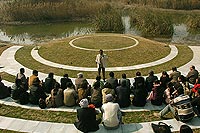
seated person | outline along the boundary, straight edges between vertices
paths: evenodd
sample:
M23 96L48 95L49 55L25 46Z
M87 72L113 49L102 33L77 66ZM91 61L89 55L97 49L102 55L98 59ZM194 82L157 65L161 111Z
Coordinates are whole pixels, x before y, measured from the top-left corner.
M75 80L75 89L78 93L78 89L81 87L81 83L84 81L85 83L86 81L88 85L89 84L87 80L84 78L83 73L79 73L78 72L77 77Z
M175 90L174 85L172 82L170 82L167 84L167 88L164 92L164 102L165 104L169 104L171 99L173 99L173 95L172 95Z
M147 91L149 92L152 91L153 85L153 84L157 79L158 81L158 77L154 75L154 71L151 70L149 73L148 77L146 77L146 83L145 81Z
M163 100L164 88L160 86L160 82L161 81L158 80L154 81L154 83L153 88L148 98L146 99L149 100L151 101L151 104L159 106L162 105Z
M78 118L77 122L74 123L75 127L79 130L85 133L99 130L99 125L101 121L101 119L96 120L96 114L97 114L95 110L95 108L89 108L88 105L88 100L86 99L82 99L79 104L81 108L79 109L77 109L77 120Z
M106 82L104 86L104 89L102 89L102 102L103 104L106 103L106 95L108 94L112 94L113 98L113 101L115 101L114 96L115 98L115 90L113 89L111 84L107 82Z
M0 99L3 99L10 96L11 92L11 88L4 85L3 81L2 83L2 78L0 75Z
M102 90L100 86L100 81L98 81L94 83L92 88L91 91L91 103L95 105L96 108L98 108L102 106L102 93L101 92Z
M89 95L90 97L90 88L88 86L88 82L85 80L83 80L79 89L78 90L78 104L82 99L87 98L88 98Z
M64 89L62 90L67 89L67 83L72 83L73 85L72 81L68 76L68 74L64 74L62 78L60 80L61 85L61 89Z
M118 103L114 103L112 102L113 98L112 94L108 94L107 93L106 98L107 103L104 103L102 106L101 110L103 114L102 118L102 122L105 128L109 130L116 129L118 128L121 123L122 125L122 116L119 105Z
M77 98L78 100L78 95L74 88L73 89L73 85L70 81L68 84L67 82L67 89L65 89L63 93L64 95L64 105L71 107L71 106L75 106L76 104Z
M32 74L29 78L28 82L29 88L32 84L34 79L38 78L38 71L37 70L33 70ZM41 84L41 83L40 82L40 84Z
M51 90L51 97L54 99L55 103L55 107L59 107L63 105L63 98L64 100L63 95L63 91L60 87L60 85L57 81L54 86L54 89Z
M107 79L106 82L110 83L113 89L115 90L118 85L118 78L117 80L114 76L114 72L111 71L109 74L110 78Z
M44 85L44 89L46 93L51 93L52 88L53 89L56 82L56 80L54 78L54 73L49 73L48 77L45 79Z
M133 93L134 97L132 101L132 104L135 106L141 107L145 106L146 102L146 100L148 93L146 88L145 87L145 79L141 76L141 72L136 72L136 77L134 78L133 89Z
M39 78L35 78L33 81L31 86L30 87L30 94L29 99L30 103L37 105L38 105L40 97L42 99L46 99L47 96L46 95L42 88L41 84L40 86L40 82Z
M180 120L184 122L191 120L194 116L194 114L192 106L190 101L190 97L188 95L184 95L184 91L182 87L179 87L177 90L177 94L178 96L169 102L171 103L169 104L162 110L157 114L158 113L154 113L156 117L157 116L162 117L167 114L167 113L171 111L174 117L178 120Z
M121 108L127 107L130 106L131 101L130 98L130 87L129 89L126 85L126 80L122 80L121 83L121 85L116 88L116 96L117 94L116 100L120 107Z
M193 107L194 112L196 113L199 118L200 116L200 89L197 89L199 90L195 92L195 96L192 100L191 103Z

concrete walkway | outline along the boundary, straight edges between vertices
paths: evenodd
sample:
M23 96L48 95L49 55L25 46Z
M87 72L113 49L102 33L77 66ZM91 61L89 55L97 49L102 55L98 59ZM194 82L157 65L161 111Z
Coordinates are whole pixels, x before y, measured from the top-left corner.
M40 132L42 133L51 132L62 133L66 132L73 133L78 133L79 131L78 132L72 124L56 123L46 122L34 121L11 118L0 116L0 127L1 129L5 129L23 132L32 132L36 133ZM1 68L0 71L4 71L12 75L16 75L21 67L24 67L26 71L25 75L29 76L32 74L32 70L27 68L16 61L14 56L17 50L23 46L13 46L4 51L0 57L0 66L2 66L5 68ZM141 133L146 132L151 133L153 132L151 127L150 124L152 122L147 122L145 123L138 123L126 124L116 130L110 131L105 130L101 125L99 130L96 132L101 133L111 132L124 133L134 132ZM189 46L193 52L193 59L182 67L178 68L182 73L182 74L186 75L189 70L190 65L195 65L197 69L197 71L200 67L200 59L199 61L200 53L200 47L198 46ZM164 107L154 107L148 104L143 108L138 108L131 106L123 110L127 112L132 111L136 111L155 110L153 109L159 110L163 108ZM183 123L175 120L176 119L171 119L169 120L164 120L164 122L173 126L172 132L173 131L178 131L180 127ZM190 123L186 123L192 128L200 128L200 123L199 118L194 118ZM17 106L19 105L10 98L7 98L5 99L0 100L0 103L8 105ZM64 108L60 107L62 108L54 109L50 109L48 110L61 111L70 111L70 109L73 113L75 111L77 107L67 109L66 107ZM22 107L32 109L39 109L38 107L30 105L21 105ZM43 73L39 73L39 79L43 79L47 77L47 74ZM61 77L59 76L55 76L56 80L59 81ZM93 78L88 80L91 84L94 79ZM11 84L11 83L4 81L7 84ZM152 123L158 123L157 121Z

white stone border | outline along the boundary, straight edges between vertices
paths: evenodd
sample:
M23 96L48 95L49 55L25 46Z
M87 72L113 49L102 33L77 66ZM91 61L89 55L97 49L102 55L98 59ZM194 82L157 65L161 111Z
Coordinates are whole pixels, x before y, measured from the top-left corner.
M135 41L135 44L127 47L114 49L102 49L105 51L116 51L128 49L136 46L140 43L139 42L138 40L134 38L129 36L119 35L93 35L96 36L115 36L128 38ZM69 45L75 48L83 50L92 51L99 51L99 49L91 49L79 47L74 45L73 42L77 40L83 38L92 37L94 36L80 36L82 37L78 37L74 39L72 39L69 43Z
M169 45L169 46L171 49L171 51L169 55L163 58L153 62L142 64L140 64L132 66L116 67L110 67L106 68L106 71L117 71L132 70L144 68L162 64L173 59L174 58L178 55L178 49L173 45ZM85 71L97 71L97 68L87 67L81 67L65 65L52 62L47 60L43 58L39 55L38 50L34 50L34 47L31 52L31 56L37 61L45 65L57 68L67 69L68 70Z

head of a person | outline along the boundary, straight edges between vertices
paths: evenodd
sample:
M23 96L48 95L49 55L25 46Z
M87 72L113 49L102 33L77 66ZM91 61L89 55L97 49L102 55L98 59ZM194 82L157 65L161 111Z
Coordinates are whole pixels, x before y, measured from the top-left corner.
M20 72L22 75L25 71L25 69L24 68L20 68Z
M63 77L68 78L68 74L64 74Z
M123 79L121 82L121 86L124 87L126 86L126 79Z
M37 70L33 70L32 74L36 76L38 76L38 71Z
M178 77L178 81L181 82L185 83L186 81L186 80L185 76L181 75Z
M103 55L103 50L101 48L99 51L100 56L101 55Z
M162 75L167 76L168 75L166 71L164 71L163 70Z
M71 82L67 82L66 85L67 88L71 88L73 85L73 83Z
M57 81L54 85L55 90L56 89L59 89L60 87L60 85Z
M177 88L177 94L180 95L184 94L184 90L182 86L181 86Z
M180 129L180 133L193 133L192 129L187 125L181 125Z
M126 74L124 72L122 75L123 80L124 79L126 79Z
M113 98L112 94L107 94L106 97L106 102L112 102Z
M85 97L85 99L82 99L79 103L80 107L83 108L87 108L88 106L88 101Z
M100 81L101 80L101 76L99 75L97 75L96 78L97 81Z
M32 84L36 86L38 86L40 83L40 81L38 77L34 79Z
M87 89L88 88L88 84L86 80L84 80L80 83L82 84L80 85L82 89Z
M149 71L149 76L153 76L154 75L154 71L152 70Z
M54 75L55 74L51 72L51 73L48 74L48 77L52 79L53 79Z
M108 82L106 82L104 86L104 88L106 88L113 89L111 84Z
M96 89L100 88L100 82L95 82L93 85L94 89Z
M110 77L114 77L114 72L111 71L109 74Z
M160 80L155 80L154 83L154 85L159 85L160 84Z
M78 79L79 78L83 78L83 72L82 74L81 72L77 74Z
M172 67L172 71L177 71L177 68L176 67Z
M193 70L195 70L195 66L193 64L190 68L191 72Z
M141 76L141 72L137 71L139 72L136 72L136 76Z

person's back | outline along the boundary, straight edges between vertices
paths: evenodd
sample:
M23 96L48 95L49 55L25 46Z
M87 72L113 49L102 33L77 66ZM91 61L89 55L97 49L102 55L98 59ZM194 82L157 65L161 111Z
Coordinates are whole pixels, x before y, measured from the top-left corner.
M115 90L113 89L112 88L111 84L107 82L104 86L104 89L102 89L102 103L106 103L106 95L109 94L113 94L111 95L115 96Z
M63 105L63 91L60 87L59 83L56 83L54 89L51 90L51 95L53 99L54 97L55 102L55 106L58 107Z
M109 73L110 77L110 78L107 79L106 82L110 83L113 89L115 90L118 85L118 81L115 77L114 79L114 73L112 72Z
M88 108L88 100L86 99L82 99L79 104L81 108L79 109L77 109L77 115L78 121L74 123L75 127L79 130L83 132L88 132L97 131L99 128L98 124L100 123L100 120L96 120L96 112L94 108Z
M117 99L117 103L118 103L120 107L128 107L129 106L131 101L130 100L130 88L129 90L126 86L126 82L127 81L123 80L121 86L118 86L116 89L117 98L115 99Z
M177 68L175 67L173 67L172 70L174 72L170 73L169 77L171 80L171 82L178 82L178 77L182 75L181 74L178 70L177 72Z
M76 105L76 101L78 97L77 93L76 92L71 86L70 84L67 88L68 89L65 89L63 93L64 95L64 105L68 106L72 106Z
M44 88L46 93L51 93L52 88L53 89L56 82L56 81L53 77L54 74L53 73L49 73L48 77L46 78L44 84Z
M2 83L2 79L0 75L0 99L2 99L10 96L10 92L8 87L3 84L5 83Z
M68 78L68 74L66 74L63 76L64 77L60 79L61 86L61 90L62 88L63 90L67 88L67 84L69 83L73 83L72 82L70 78Z
M30 103L34 104L38 104L40 98L45 99L46 99L46 95L39 84L40 84L40 82L38 78L37 78L33 80L33 83L30 87L30 94L29 99Z
M199 73L195 68L195 66L191 66L190 69L190 70L187 75L186 77L189 82L189 83L194 84L195 84L196 80L198 77Z
M144 78L140 75L139 77L138 75L135 79L134 77L135 81L133 85L134 87L134 88L133 92L134 96L132 103L134 106L145 106L146 102L146 98L148 94L148 93L145 87L145 82Z
M118 128L120 123L122 122L121 119L122 121L121 115L120 108L118 103L114 103L112 102L113 98L111 94L107 94L106 97L106 99L107 103L103 104L101 109L103 114L103 117L102 115L103 121L102 119L103 124L106 129L114 129Z
M146 79L146 83L144 84L146 84L146 88L149 93L152 89L153 87L153 81L154 83L157 79L158 80L157 76L155 76L153 71L151 71L150 70L149 75Z
M95 107L101 107L102 103L102 91L101 93L102 89L100 87L100 81L96 82L95 82L92 89L91 90L91 103L95 105Z

